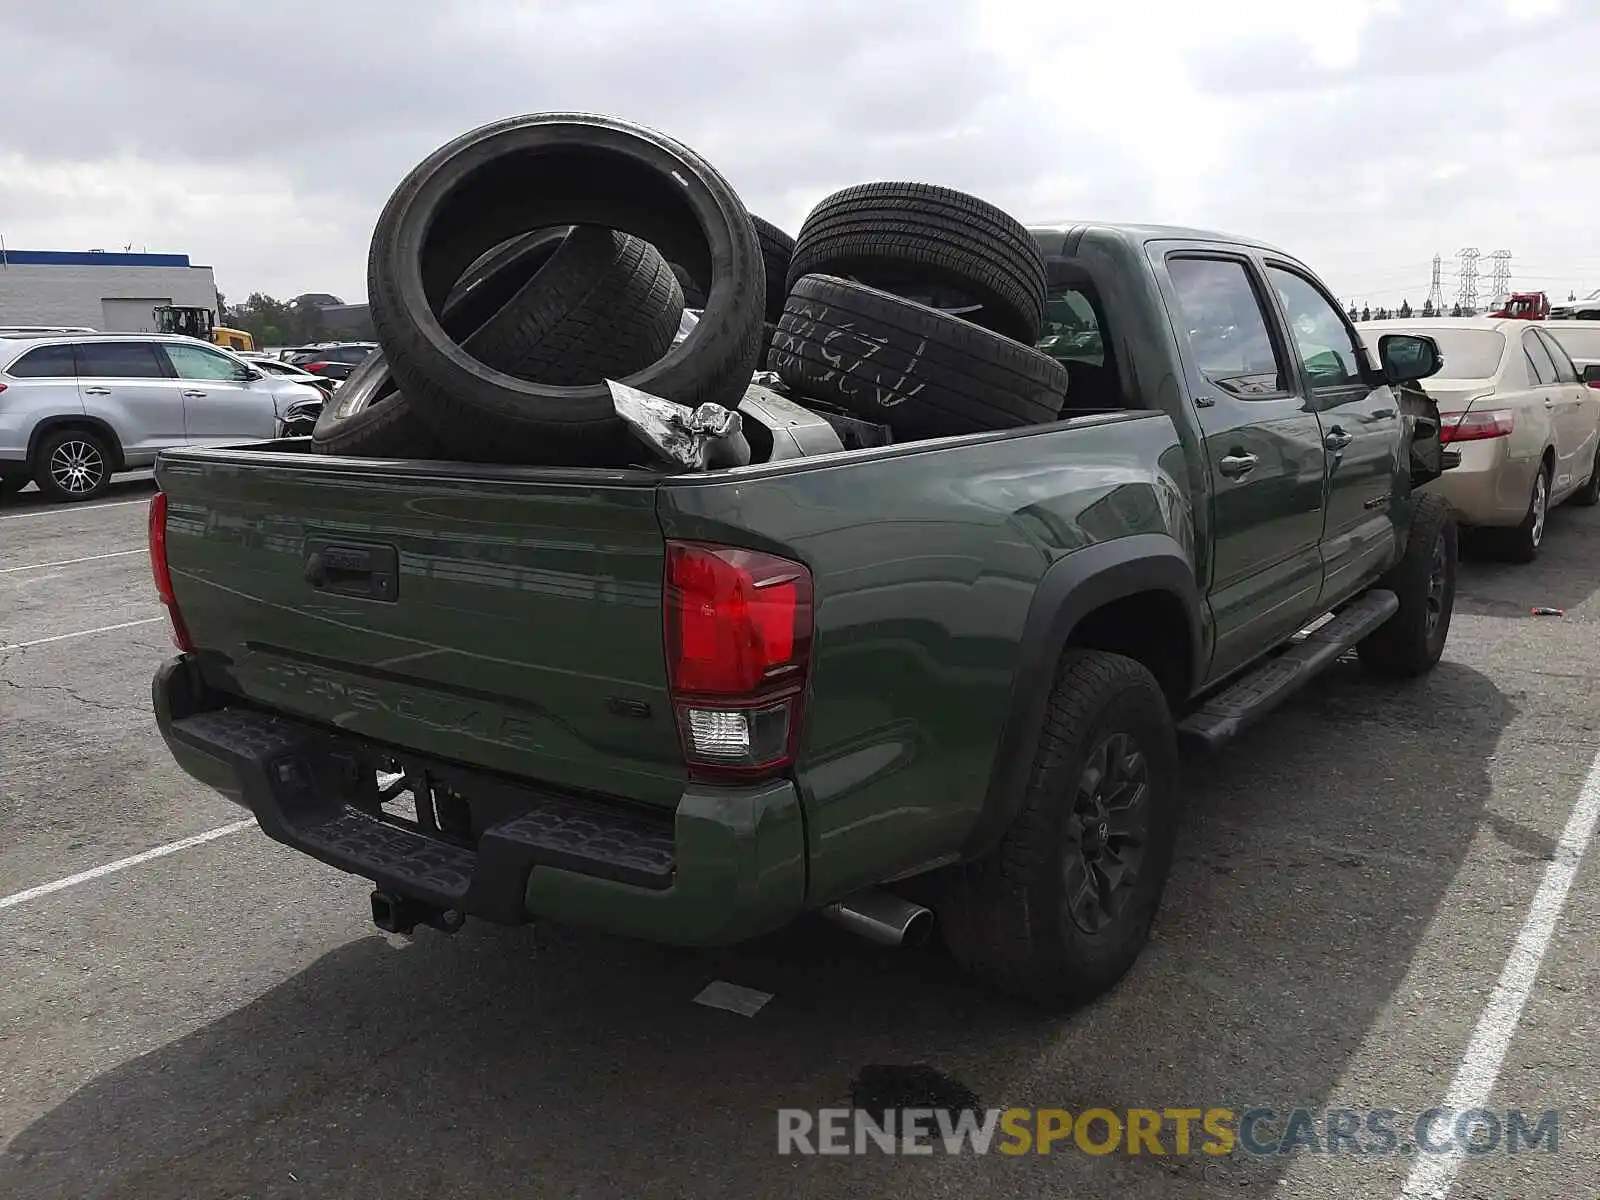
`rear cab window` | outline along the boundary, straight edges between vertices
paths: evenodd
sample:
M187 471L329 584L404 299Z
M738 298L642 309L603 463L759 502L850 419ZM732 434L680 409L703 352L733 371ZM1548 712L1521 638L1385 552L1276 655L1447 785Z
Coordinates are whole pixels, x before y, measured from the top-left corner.
M1082 286L1065 284L1050 288L1047 298L1045 320L1037 348L1062 362L1080 362L1099 367L1105 363L1105 347L1101 321L1093 303Z

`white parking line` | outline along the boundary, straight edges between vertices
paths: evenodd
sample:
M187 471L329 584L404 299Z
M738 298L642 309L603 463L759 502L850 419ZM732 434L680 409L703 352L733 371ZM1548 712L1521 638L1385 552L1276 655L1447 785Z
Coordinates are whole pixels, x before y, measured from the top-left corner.
M1446 1092L1442 1106L1460 1113L1486 1106L1532 990L1580 864L1600 821L1600 758L1597 754L1495 989L1484 1006L1464 1056ZM1408 1177L1402 1193L1403 1200L1444 1200L1459 1169L1462 1154L1459 1148L1452 1153L1420 1159Z
M0 522L71 513L78 513L100 509L133 505L149 506L151 500L147 497L142 499L82 505L72 505L46 509L38 511L0 516Z
M176 852L212 841L255 824L254 818L246 818L232 823L70 876L1 898L0 910L15 906Z
M146 548L136 549L97 555L5 568L0 568L0 574L42 569L122 557L131 555L149 553Z
M114 624L96 628L37 639L25 642L6 644L0 642L0 651L17 650L94 634L141 626L162 621L164 617L159 616L150 618Z

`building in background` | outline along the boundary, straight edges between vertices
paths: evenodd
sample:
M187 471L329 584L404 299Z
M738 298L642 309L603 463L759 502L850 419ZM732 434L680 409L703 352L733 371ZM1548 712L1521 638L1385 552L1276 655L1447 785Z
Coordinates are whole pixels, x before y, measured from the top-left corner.
M218 299L212 267L191 265L188 255L174 254L7 250L0 252L0 326L78 326L109 332L156 332L153 310L157 305L195 306L217 311Z
M320 336L338 340L371 340L375 336L367 304L345 304L339 297L324 293L307 293L296 297L290 304L297 309L314 308L317 313L317 328Z

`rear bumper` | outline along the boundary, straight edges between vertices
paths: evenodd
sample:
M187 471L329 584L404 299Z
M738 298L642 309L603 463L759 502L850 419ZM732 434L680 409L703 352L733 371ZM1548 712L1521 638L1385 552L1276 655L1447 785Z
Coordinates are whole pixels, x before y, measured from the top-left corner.
M1507 438L1452 444L1449 448L1460 452L1460 464L1425 486L1424 491L1441 496L1449 503L1461 524L1486 526L1515 526L1523 520L1528 510L1535 473L1541 460L1537 457L1512 457Z
M657 942L704 946L737 942L780 926L801 910L805 885L804 835L795 785L784 780L749 788L688 787L672 814L563 796L445 764L421 764L467 798L492 794L499 816L468 846L381 816L362 768L387 751L329 729L234 705L207 691L189 655L163 663L153 682L153 703L159 729L177 763L193 777L250 811L268 837L417 902L508 925L547 916Z

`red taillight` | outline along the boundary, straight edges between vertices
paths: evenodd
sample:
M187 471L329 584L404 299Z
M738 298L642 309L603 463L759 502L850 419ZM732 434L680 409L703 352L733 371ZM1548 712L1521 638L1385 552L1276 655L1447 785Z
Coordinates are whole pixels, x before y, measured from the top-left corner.
M1442 444L1498 438L1510 435L1514 427L1514 412L1510 410L1472 410L1462 414L1452 413L1441 413L1441 432L1440 439Z
M303 369L310 373L314 373L331 365L331 363L319 361L308 365Z
M683 748L691 769L700 775L745 777L776 771L791 764L799 741L804 694L809 672L813 619L812 579L805 566L764 553L719 545L668 541L665 588L665 633L668 673Z
M182 651L192 652L195 648L184 623L175 598L167 555L166 527L168 506L166 493L158 490L151 499L148 520L148 543L151 566L158 597L166 608L170 619L174 644Z

